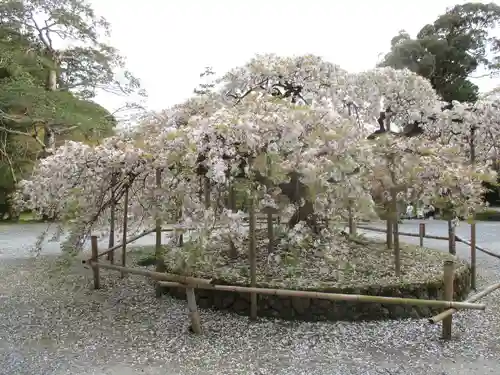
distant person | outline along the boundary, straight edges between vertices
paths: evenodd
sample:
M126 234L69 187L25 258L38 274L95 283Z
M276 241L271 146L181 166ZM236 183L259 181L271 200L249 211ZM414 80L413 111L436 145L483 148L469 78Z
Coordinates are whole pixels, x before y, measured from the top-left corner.
M426 219L435 219L435 216L436 212L435 208L432 204L426 207L428 208L425 210L424 217Z
M414 207L410 204L409 203L406 209L406 216L408 219L412 219L413 217L414 211Z

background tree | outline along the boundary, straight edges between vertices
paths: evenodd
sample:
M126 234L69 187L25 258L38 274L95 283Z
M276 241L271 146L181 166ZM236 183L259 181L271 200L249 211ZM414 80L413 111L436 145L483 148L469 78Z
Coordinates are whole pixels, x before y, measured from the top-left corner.
M56 146L68 139L94 142L113 133L117 123L115 116L92 100L100 89L123 95L135 93L144 94L140 89L139 81L124 69L124 61L114 48L100 41L100 35L109 35L109 25L103 18L97 17L87 2L78 0L7 0L0 3L0 206L1 218L7 209L6 197L18 179L31 169L33 161L50 153Z
M479 98L479 87L472 82L473 74L484 71L483 77L494 75L499 72L500 65L500 39L491 33L497 27L500 21L500 6L494 3L467 3L454 6L441 15L431 24L425 25L413 39L404 29L391 40L391 50L384 57L379 65L392 67L398 69L407 68L429 80L436 91L445 101L450 103L454 101L475 103ZM470 144L471 163L473 161L476 126L462 130L464 142ZM491 204L497 205L500 201L500 191L497 186L486 183L489 191L485 198Z
M455 100L460 101L473 101L477 100L479 89L470 79L473 73L479 69L485 70L487 74L494 74L498 72L500 60L499 52L500 44L500 39L492 35L492 31L500 22L500 6L493 3L468 3L455 6L439 17L431 24L425 25L414 39L406 31L402 31L392 39L390 52L385 55L379 66L388 66L398 69L407 68L428 79L441 97L448 102Z

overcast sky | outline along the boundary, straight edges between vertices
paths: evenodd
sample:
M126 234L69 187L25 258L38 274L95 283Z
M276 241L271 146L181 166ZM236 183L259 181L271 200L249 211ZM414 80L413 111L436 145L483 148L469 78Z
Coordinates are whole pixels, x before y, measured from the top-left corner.
M147 107L156 110L166 108L190 96L205 66L212 66L217 73L222 73L233 67L243 64L257 53L275 53L281 55L316 54L350 71L361 71L374 67L382 54L388 51L391 38L404 28L414 37L423 25L431 22L448 7L465 1L433 0L410 1L382 0L254 0L250 1L234 0L148 0L134 1L112 0L92 0L96 12L108 19L112 26L111 44L119 49L127 59L130 70L141 79L144 87L148 91ZM125 99L103 94L96 99L110 110L117 108ZM484 79L479 82L482 89L489 90L497 85L489 79Z

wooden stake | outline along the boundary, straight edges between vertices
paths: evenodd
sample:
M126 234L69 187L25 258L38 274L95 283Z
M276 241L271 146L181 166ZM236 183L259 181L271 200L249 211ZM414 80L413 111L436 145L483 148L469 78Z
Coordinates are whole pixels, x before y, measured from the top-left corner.
M357 233L356 222L355 222L353 210L352 205L353 207L353 202L350 198L348 205L348 218L349 234L352 235L356 235Z
M471 233L470 252L471 260L471 288L476 291L476 236L476 226L475 222L472 222L470 227Z
M123 225L122 246L122 267L126 267L126 250L127 242L128 210L128 205L129 191L128 187L125 188L124 197L124 202L123 221ZM122 278L125 277L125 273L122 272L121 275Z
M273 215L270 208L269 209L267 213L267 226L268 246L268 252L270 255L273 251L274 241L274 222Z
M249 202L249 244L249 248L250 278L250 286L254 288L256 287L256 233L256 227L255 208L254 204L253 189L250 193ZM257 294L253 292L250 295L250 318L255 320L257 317Z
M443 269L444 291L444 300L453 301L453 293L454 271L454 261L445 261ZM442 338L446 340L451 339L452 331L452 316L451 314L442 320Z
M187 303L188 307L191 326L193 333L197 334L201 334L202 332L200 315L197 306L195 293L194 288L188 287L186 290Z
M228 192L228 206L231 211L233 213L237 211L236 198L236 192L234 186L234 181L229 181ZM238 255L236 246L235 246L234 242L230 237L229 242L230 247L229 252L229 257L233 259L237 258Z
M397 200L397 193L396 189L391 189L391 208L393 231L394 256L395 274L398 278L401 273L401 258L400 254L399 231L399 218Z
M91 236L91 243L92 261L95 262L92 266L93 274L94 285L94 289L99 289L100 287L100 273L98 263L98 241L97 236Z
M380 230L381 232L385 232L386 234L386 240L387 248L390 249L393 247L393 232L392 219L389 213L389 217L386 220L386 230ZM366 229L368 228L363 228Z
M420 247L423 247L424 245L424 239L426 230L425 225L425 223L420 223L419 226L419 243Z
M453 255L457 254L456 253L456 249L455 232L455 228L452 220L448 220L448 235L449 249L449 253Z
M161 238L162 234L162 219L158 216L155 223L155 261L156 265L155 270L157 272L165 272L165 266L164 262L162 242ZM155 172L156 185L159 190L161 187L161 171L158 167ZM155 291L155 295L158 299L162 294L162 288L156 283ZM159 201L157 203L158 210L160 208Z
M116 204L115 200L114 187L116 184L116 177L113 173L111 180L111 184L113 187L111 193L110 217L110 229L108 245L108 249L114 248L115 242L115 222ZM111 264L114 264L114 249L107 254L107 257Z

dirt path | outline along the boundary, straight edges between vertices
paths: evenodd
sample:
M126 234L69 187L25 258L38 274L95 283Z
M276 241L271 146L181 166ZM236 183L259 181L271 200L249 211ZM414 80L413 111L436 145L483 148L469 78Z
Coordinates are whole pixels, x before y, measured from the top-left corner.
M488 310L459 313L454 320L454 339L448 343L440 340L440 326L431 326L424 320L353 323L294 323L261 319L256 324L243 317L207 310L201 312L206 334L200 338L186 333L186 309L184 303L167 297L156 299L152 296L152 288L144 278L131 277L120 280L117 274L103 273L103 289L96 291L90 290L90 273L78 264L68 269L56 265L54 257L49 255L37 260L25 258L37 227L30 226L0 228L0 249L4 252L0 261L0 375L63 375L105 374L114 375L144 374L157 375L227 374L312 375L386 374L430 375L437 374L496 374L500 372L498 357L500 350L500 298L499 291L484 299ZM500 280L500 262L481 255L478 259L481 286ZM487 225L478 227L482 245L492 250L498 241L496 235L500 226ZM442 234L443 222L428 225L428 233ZM416 230L416 223L403 224L404 230ZM48 253L55 253L56 246L48 245L43 249ZM435 244L445 251L447 243ZM460 248L461 255L466 255L466 248Z

